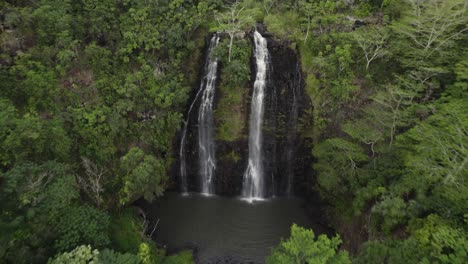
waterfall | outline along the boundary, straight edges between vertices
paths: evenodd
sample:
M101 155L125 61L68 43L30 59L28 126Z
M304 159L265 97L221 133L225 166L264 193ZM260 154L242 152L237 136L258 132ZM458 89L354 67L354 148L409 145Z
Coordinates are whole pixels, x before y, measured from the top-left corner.
M179 153L180 159L180 182L181 190L184 194L188 192L186 160L186 149L185 151L188 126L190 121L190 116L197 100L202 94L202 101L200 106L198 118L199 126L200 170L202 186L202 192L207 194L211 193L211 187L212 177L215 166L214 151L213 128L212 105L214 96L214 92L217 70L217 58L211 59L211 53L213 49L219 43L219 37L215 34L211 39L204 67L203 79L201 81L200 88L191 104L187 113L187 118L185 122L182 134ZM208 184L205 190L205 183Z
M269 56L266 39L258 32L254 31L255 52L256 66L257 70L256 77L254 84L254 89L252 97L250 118L249 145L249 151L248 166L244 174L242 196L250 201L257 199L261 199L265 197L265 186L263 171L262 138L262 129L264 109L265 88L267 83L267 69L269 61Z
M211 40L208 55L208 65L206 73L202 83L204 87L198 115L198 127L199 159L201 182L201 189L203 194L209 195L213 193L213 177L216 166L215 153L215 144L213 134L214 134L213 113L213 105L217 73L218 61L216 57L212 57L211 54L212 49L218 45L219 37L215 35Z

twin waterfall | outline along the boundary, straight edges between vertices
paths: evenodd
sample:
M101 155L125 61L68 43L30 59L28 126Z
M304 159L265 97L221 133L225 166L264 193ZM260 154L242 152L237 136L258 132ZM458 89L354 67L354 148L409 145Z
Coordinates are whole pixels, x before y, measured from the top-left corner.
M219 36L215 35L211 38L204 69L204 75L198 92L187 113L187 117L182 134L179 154L180 156L180 165L181 187L183 194L188 192L187 176L186 151L187 132L191 113L194 106L201 94L201 100L198 115L198 135L199 157L199 162L201 181L201 194L210 195L214 193L212 182L216 166L215 151L213 115L213 103L215 91L218 65L218 59L212 56L212 52L219 42Z
M265 90L267 83L267 76L269 57L266 39L259 33L255 30L254 34L255 52L256 65L257 71L252 98L250 118L249 143L249 153L248 166L244 174L242 196L250 201L264 198L265 194L265 187L263 169L262 140L262 129L264 110L264 104Z
M295 51L280 43L273 41L269 51L267 40L256 29L253 33L253 58L251 68L255 68L255 78L251 95L250 116L246 109L248 104L237 105L228 111L241 111L233 114L238 122L246 122L241 126L248 126L248 139L246 131L240 133L233 141L216 139L215 131L216 121L214 114L215 107L231 107L222 105L214 106L215 94L220 65L214 51L220 42L220 34L214 34L208 46L199 88L188 110L185 123L181 134L180 151L179 183L182 192L196 191L206 195L222 194L235 195L241 194L241 198L250 202L264 199L276 194L292 194L294 176L297 169L297 164L295 155L298 149L297 122L300 114L303 95L303 88L300 67ZM221 102L225 92L220 94Z

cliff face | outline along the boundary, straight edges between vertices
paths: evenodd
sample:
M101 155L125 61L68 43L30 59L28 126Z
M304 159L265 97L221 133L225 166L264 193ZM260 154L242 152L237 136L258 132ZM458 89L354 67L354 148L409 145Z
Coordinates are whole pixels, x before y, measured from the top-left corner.
M295 189L296 176L303 174L308 165L298 159L298 153L302 144L298 131L299 121L307 105L304 95L304 82L302 75L300 63L296 51L289 46L289 43L276 40L271 37L267 39L271 58L271 63L270 80L265 103L264 141L265 161L265 172L271 180L270 185L270 191L272 195L279 195L293 193Z
M304 86L298 53L287 43L276 39L267 33L261 32L267 39L271 62L264 103L265 107L263 127L263 137L264 175L269 195L282 195L292 193L300 189L296 183L300 177L304 177L309 169L311 162L309 153L304 152L304 141L297 131L300 118L309 104L304 95ZM243 175L247 165L248 155L249 120L251 99L256 71L255 57L250 55L250 80L241 85L233 86L226 83L226 65L220 62L219 74L216 86L214 112L216 163L216 170L214 182L215 194L231 196L240 195L242 188ZM189 120L186 145L187 177L188 189L196 192L200 191L198 158L197 111L192 111ZM174 168L170 174L180 185L180 177L178 168ZM248 40L252 51L252 34L246 34L243 40ZM200 102L195 102L194 109L198 109ZM195 91L189 103L195 99ZM179 166L179 162L175 162L175 167Z

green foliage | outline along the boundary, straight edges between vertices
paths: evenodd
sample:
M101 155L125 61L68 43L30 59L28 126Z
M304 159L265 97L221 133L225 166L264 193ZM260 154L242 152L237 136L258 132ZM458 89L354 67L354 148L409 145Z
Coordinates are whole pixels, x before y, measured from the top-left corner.
M164 259L164 250L160 249L157 249L153 241L149 242L144 242L139 245L138 250L138 254L137 254L142 263L143 264L145 264L162 263Z
M135 210L127 209L122 212L112 215L110 225L110 239L113 247L117 250L122 252L137 253L139 245L144 242L141 236L141 227L142 229L141 221L137 217Z
M372 10L372 5L371 7L370 3L365 3L368 1L361 1L361 3L358 8L354 11L354 14L359 17L363 17L368 16L370 15Z
M357 62L356 47L352 37L348 32L351 28L351 22L340 11L345 8L340 1L298 1L298 6L294 8L290 7L283 9L299 16L297 18L288 20L279 32L282 36L285 31L291 40L296 41L301 59L301 64L306 82L306 91L312 103L312 108L301 121L301 135L311 138L316 145L320 137L326 132L331 120L339 124L344 106L353 101L355 94L359 93L360 87L355 80L357 76L355 70ZM272 17L276 14L270 14L271 20L267 17L265 22L269 22L276 31L276 24L284 18L276 20ZM282 16L281 12L276 16Z
M128 253L123 253L115 252L114 250L106 249L101 250L95 249L88 245L87 246L83 245L77 247L71 251L56 255L55 257L48 260L47 264L90 264L88 263L97 264L155 264L159 263L164 264L192 264L194 263L191 251L183 251L176 255L166 257L155 255L152 246L146 243L142 243L139 248L139 251L137 255Z
M107 160L111 159L116 151L112 139L115 135L111 129L108 121L109 115L112 110L108 107L104 106L99 108L94 109L78 108L70 109L70 114L73 121L74 134L78 136L78 140L86 143L78 147L80 156L84 156L96 161L99 163L103 163Z
M223 65L222 74L222 78L223 84L229 87L234 87L244 85L250 78L250 72L249 61L251 53L251 46L247 39L239 39L233 42L231 53L231 60L230 62L226 59L228 54L229 46L228 40L225 39L220 42L213 55L219 59Z
M137 256L127 253L121 254L123 253L114 252L113 250L105 249L101 251L95 249L93 250L89 245L87 246L82 245L77 247L72 251L63 253L57 256L52 259L49 259L48 264L86 264L90 263L97 264L140 264L141 262Z
M99 251L99 259L98 263L101 264L138 264L142 263L138 256L128 253L119 253L112 250L106 249Z
M386 45L389 36L387 28L383 27L373 27L369 28L363 28L356 30L354 37L359 46L364 54L364 57L366 61L366 69L368 69L371 62L375 60L383 57L387 55L389 51L387 49Z
M468 153L467 143L468 120L464 114L464 101L459 99L452 99L451 101L439 105L435 114L402 135L398 142L405 160L407 172L398 185L398 190L412 190L416 192L416 199L425 210L434 211L443 216L456 218L462 223L463 215L468 208L465 202L468 197L468 187L466 181L467 169L466 165Z
M405 224L408 219L408 206L402 198L398 197L384 197L379 203L375 205L372 209L373 216L376 216L376 223L374 223L378 228L382 229L383 233L390 234L392 230L400 225Z
M70 1L44 0L38 8L32 12L33 22L37 27L37 31L40 42L46 45L58 45L62 47L66 46L72 39L72 17L71 12L72 6Z
M52 162L48 162L41 165L27 162L15 167L3 175L3 183L1 197L5 202L4 204L12 207L8 209L14 209L14 207L40 207L40 209L47 211L50 217L59 217L57 211L63 210L68 204L80 195L74 187L75 180L68 167L63 164Z
M282 241L278 247L273 250L271 256L268 257L267 262L271 264L302 263L314 264L337 263L351 263L347 252L337 250L342 241L338 235L330 239L325 235L321 235L316 238L313 231L298 226L294 224L291 228L291 236L288 240Z
M365 246L363 251L356 259L355 263L465 263L468 256L467 247L468 243L466 230L451 226L446 220L434 215L430 215L425 219L419 219L413 222L411 229L412 236L405 240L390 240L381 242L377 241L368 242Z
M461 38L464 31L466 31L466 27L461 25L466 25L467 21L466 15L467 9L466 3L462 0L450 0L444 1L440 0L418 1L405 0L407 7L403 14L402 19L398 20L392 27L400 37L407 38L408 42L403 42L409 50L405 51L407 55L418 57L424 60L429 59L449 59L453 54L446 49L453 46L455 41ZM437 63L437 61L431 61L432 64Z
M264 23L268 26L268 31L274 33L275 37L282 38L295 38L299 34L299 30L296 26L299 22L299 14L294 11L288 11L284 12L275 14L271 13L267 15L264 19Z
M360 168L362 163L368 160L361 147L349 141L339 138L335 138L324 141L314 148L313 153L318 160L314 165L315 169L320 172L318 179L318 183L323 195L326 196L331 195L331 199L347 199L348 195L350 195L358 182Z
M55 72L39 61L35 61L34 55L25 54L17 57L16 65L10 69L10 73L17 78L22 79L21 84L14 93L21 94L22 100L25 100L29 108L39 110L54 110L54 103L53 99L57 97L59 92ZM9 87L11 90L13 87Z
M141 195L148 201L152 201L154 198L163 194L166 177L166 173L164 165L161 160L157 160L153 155L146 155L140 148L132 148L122 159L121 168L124 173L121 203L131 203Z
M9 161L4 162L4 164L13 164L13 162L19 162L28 160L35 161L43 161L52 158L62 161L66 161L68 158L71 143L59 120L53 120L43 121L36 116L27 114L22 118L17 120L16 125L12 130L10 134L4 141L4 148L10 157Z
M195 263L193 257L193 255L191 251L185 250L186 251L182 251L175 255L168 256L164 259L162 263L165 264L193 264Z
M237 140L241 137L245 126L245 103L248 91L246 87L250 78L250 71L249 62L251 54L251 45L247 40L243 39L233 41L232 52L232 57L230 62L225 58L228 58L228 42L225 40L220 43L215 51L214 56L218 57L223 66L220 73L220 90L219 101L215 113L215 118L217 123L216 132L217 139L230 142Z
M128 209L120 213L113 215L110 226L110 237L113 248L119 251L137 255L139 259L142 263L161 263L165 257L165 252L163 249L157 248L155 243L143 235L144 224L138 217L136 210Z
M113 220L111 230L116 230L116 224L122 224L127 228L109 238L110 219L105 210L122 203L126 204L140 197L151 199L162 194L167 184L166 171L172 163L172 143L181 122L182 114L197 68L186 70L186 62L193 59L192 54L199 51L201 35L191 38L201 24L216 5L215 1L164 1L157 4L138 1L72 1L42 0L33 2L11 1L0 3L0 171L0 224L2 231L0 242L0 258L6 262L25 263L43 263L58 250L69 250L81 244L90 244L94 247L109 246L111 241L119 247L136 254L141 241L133 238L141 234L141 225L138 220ZM79 164L84 156L98 169L106 172L106 177L99 178L97 202L101 209L94 208L80 191L86 191L82 179L90 176ZM101 251L101 255L108 255L107 263L125 262L125 258L111 252ZM126 244L121 241L128 238L130 242ZM137 149L125 155L133 147Z
M466 41L467 7L465 0L383 0L337 1L324 0L274 1L181 1L81 1L38 0L0 2L0 186L0 259L8 263L43 263L59 251L75 249L58 255L51 263L194 263L190 252L164 258L164 252L142 237L141 221L126 213L110 218L105 210L128 204L141 197L150 200L161 195L170 182L165 175L173 162L172 147L196 74L204 32L222 30L230 36L220 44L216 54L220 60L219 99L215 113L217 139L230 142L238 141L245 130L251 47L243 32L262 20L277 37L287 38L300 54L307 96L311 103L301 121L301 135L312 140L316 180L309 190L318 190L335 211L332 215L362 217L370 240L355 259L355 263L466 263L467 187L466 180L467 135L466 102L468 82ZM310 231L293 226L291 238L280 245L269 259L270 263L350 263L346 253L337 251L340 238L317 237ZM99 182L103 200L98 210L81 194L77 180L86 172L79 165L84 156L109 175ZM105 249L93 250L111 245L124 254ZM238 161L238 152L231 152L227 158Z
M454 93L453 95L459 98L464 98L468 92L468 88L466 87L466 83L468 83L468 58L467 51L464 51L462 55L462 59L456 64L455 63L454 72L456 76L456 81L454 84L454 89L451 89L449 93Z
M67 209L60 218L57 223L56 231L60 238L56 242L56 248L62 251L71 249L83 243L91 244L97 247L107 246L110 242L107 232L109 224L109 217L104 211L85 205L83 206L78 206Z
M44 258L44 254L53 252L57 249L71 249L83 243L90 243L98 246L108 244L107 230L109 218L106 213L89 206L77 204L79 197L79 193L74 175L70 173L70 168L62 164L54 162L49 162L42 164L25 163L17 166L4 175L5 183L0 194L2 202L2 214L1 221L10 222L4 229L6 237L11 241L0 245L0 253L5 254L1 257L10 260L15 259L19 263L26 263L34 259L38 261ZM24 251L28 254L22 254L20 259L16 259L16 255Z
M99 255L99 251L95 249L93 250L89 245L87 246L82 245L84 246L80 246L69 252L66 252L57 256L53 259L48 261L48 264L63 264L67 263L72 264L81 264L94 263L98 263Z
M306 92L312 106L301 120L301 134L313 140L314 167L317 179L311 189L320 191L321 196L331 203L332 211L343 218L361 217L367 226L358 232L367 231L371 240L380 239L367 244L365 252L356 259L356 263L457 263L466 258L465 253L451 246L441 245L464 235L437 235L441 244L432 248L427 243L433 238L418 239L413 224L431 213L438 219L445 218L443 226L457 230L465 223L466 201L466 133L468 121L464 117L462 103L466 97L467 78L465 72L466 51L463 45L466 40L466 2L458 0L440 1L387 0L383 1L299 1L298 7L280 7L282 13L290 12L299 15L297 22L291 19L289 24L273 17L281 15L272 11L265 19L274 31L296 42L301 56L302 68L306 77ZM354 20L349 14L358 16L365 22L353 26ZM444 252L435 258L434 252Z
M1 144L0 151L0 161L3 166L10 166L17 162L23 162L28 160L33 161L43 161L54 158L61 161L65 161L68 159L71 142L63 128L63 124L58 120L43 120L33 113L20 116L17 109L7 100L1 100L0 103L1 110L0 115L0 125L2 128L0 131L0 140Z

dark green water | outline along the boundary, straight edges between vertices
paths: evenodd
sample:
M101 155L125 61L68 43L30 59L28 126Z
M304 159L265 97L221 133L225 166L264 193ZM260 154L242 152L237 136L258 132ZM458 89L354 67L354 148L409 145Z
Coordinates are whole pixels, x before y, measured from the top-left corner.
M207 264L212 263L264 263L272 248L278 244L282 238L288 238L290 231L290 227L293 223L313 229L317 233L324 230L318 225L314 224L314 220L307 216L304 207L304 200L295 197L281 198L275 198L265 201L260 201L252 203L248 203L239 199L214 196L208 197L196 194L185 196L175 193L169 193L155 203L145 206L150 217L155 221L160 220L153 236L158 243L167 246L169 250L177 250L187 248L196 248L197 263Z

